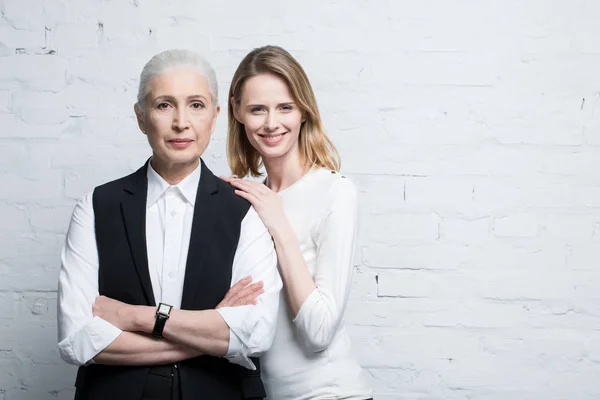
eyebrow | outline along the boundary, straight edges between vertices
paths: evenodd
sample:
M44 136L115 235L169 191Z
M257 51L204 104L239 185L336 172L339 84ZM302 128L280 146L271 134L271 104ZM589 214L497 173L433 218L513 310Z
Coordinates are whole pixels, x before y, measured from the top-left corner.
M277 104L278 107L283 106L291 105L295 105L295 102L291 101L293 102L286 102ZM264 105L262 104L250 104L246 106L247 108L256 107L264 107Z
M169 95L160 95L155 98L154 101L161 100L166 100L174 102L176 101L176 97ZM206 102L208 102L207 98L205 96L198 94L194 95L192 95L187 97L188 101L196 99L200 99Z

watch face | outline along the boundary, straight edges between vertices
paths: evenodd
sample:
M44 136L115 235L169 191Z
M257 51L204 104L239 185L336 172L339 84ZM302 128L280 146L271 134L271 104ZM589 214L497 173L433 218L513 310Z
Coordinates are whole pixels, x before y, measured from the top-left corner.
M161 303L159 306L158 313L166 315L168 315L170 311L171 307L170 305Z

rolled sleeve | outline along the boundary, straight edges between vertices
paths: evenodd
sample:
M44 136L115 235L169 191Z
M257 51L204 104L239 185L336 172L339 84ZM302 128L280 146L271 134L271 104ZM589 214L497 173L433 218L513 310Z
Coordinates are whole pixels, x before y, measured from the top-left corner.
M68 337L62 340L58 345L61 358L68 363L76 365L85 365L91 363L93 358L112 343L122 332L120 329L99 317L95 317L80 329L74 332Z
M88 193L76 204L69 227L61 256L61 268L59 276L57 305L58 311L58 348L62 359L70 364L83 365L90 363L95 356L111 344L122 332L119 328L98 317L94 317L92 313L92 306L98 294L98 270L99 266L95 235L94 213L92 202L92 193Z
M259 356L271 347L275 334L280 292L283 285L277 267L277 258L271 236L253 208L250 209L242 222L242 228L234 261L232 273L232 286L240 280L247 276L252 276L253 282L264 281L264 293L257 298L257 304L234 307L224 307L217 310L230 329L230 337L228 350L225 357L231 362L252 370L256 368L249 357Z

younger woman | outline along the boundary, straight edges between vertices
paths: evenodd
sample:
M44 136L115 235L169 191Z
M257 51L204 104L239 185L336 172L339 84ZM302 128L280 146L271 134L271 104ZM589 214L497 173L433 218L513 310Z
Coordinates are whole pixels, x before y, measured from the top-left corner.
M229 179L237 194L250 202L259 214L274 240L285 293L280 307L277 331L272 348L261 359L264 381L269 399L282 400L357 399L362 400L372 397L363 377L363 371L352 354L349 336L344 325L344 316L350 287L357 236L357 193L355 185L339 173L340 162L336 149L325 133L313 91L307 76L300 64L284 49L272 45L252 50L243 60L234 75L229 93L228 122L228 160L233 173L236 177L260 176L259 169L264 165L268 178L262 183L235 178Z

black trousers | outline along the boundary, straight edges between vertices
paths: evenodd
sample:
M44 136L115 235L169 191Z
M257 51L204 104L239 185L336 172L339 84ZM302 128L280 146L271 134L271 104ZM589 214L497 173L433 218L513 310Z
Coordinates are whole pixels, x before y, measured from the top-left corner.
M180 387L180 382L179 369L176 363L172 365L170 365L151 367L150 371L149 371L141 400L181 400L182 398ZM373 400L372 398L365 400Z
M173 365L169 365L152 367L149 372L141 400L181 400L180 380L178 364Z

